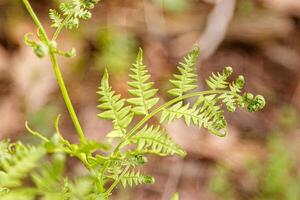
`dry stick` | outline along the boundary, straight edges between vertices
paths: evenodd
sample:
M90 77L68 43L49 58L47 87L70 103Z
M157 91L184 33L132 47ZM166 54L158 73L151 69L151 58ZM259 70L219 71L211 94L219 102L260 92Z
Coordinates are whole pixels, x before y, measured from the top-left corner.
M201 55L200 53L201 60L207 58L213 54L221 43L225 37L230 22L233 16L236 2L236 0L223 0L218 2L209 16L204 33L202 35L197 42L197 44L201 47L202 51Z

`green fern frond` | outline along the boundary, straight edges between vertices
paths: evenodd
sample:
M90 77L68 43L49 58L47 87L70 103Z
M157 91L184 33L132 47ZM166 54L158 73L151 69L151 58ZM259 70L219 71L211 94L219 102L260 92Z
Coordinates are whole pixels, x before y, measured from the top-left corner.
M95 4L96 4L100 1L98 0L71 0L73 1L65 2L61 3L59 7L60 11L60 14L57 10L51 9L49 13L49 16L52 21L52 25L50 26L57 28L62 26L67 28L70 29L77 28L79 25L79 20L82 19L86 20L91 18L92 14L91 15L90 9L94 8ZM64 20L62 17L60 16L64 16Z
M123 187L126 188L128 186L133 187L134 185L145 184L153 184L155 181L153 177L141 174L138 170L138 172L131 171L126 173L121 177L120 176L120 181Z
M206 81L207 85L213 90L222 89L226 89L228 86L228 80L227 82L228 77L232 74L233 71L231 67L227 67L222 71L224 72L220 73L218 72L217 74L213 73L212 74Z
M132 111L137 114L140 115L145 115L149 114L149 110L155 105L156 105L159 100L159 98L154 98L155 94L157 93L158 89L154 89L152 88L154 83L152 82L146 82L149 80L150 76L146 67L143 63L143 53L142 49L139 49L139 52L137 56L136 62L130 70L134 73L129 75L130 77L133 81L127 83L132 89L128 90L131 95L135 96L135 98L131 98L126 101L131 104L133 106Z
M220 95L218 99L222 99L222 102L225 103L226 106L228 111L230 112L234 112L237 106L238 106L242 107L243 103L243 99L241 95L240 97L241 90L244 86L245 81L243 76L238 76L238 78L230 84L229 85L229 92L226 92Z
M156 154L162 156L174 155L175 154L182 157L186 155L186 152L182 149L175 143L172 140L165 131L166 130L162 130L159 126L155 127L151 126L149 128L146 124L146 126L140 130L137 134L132 137L130 143L133 143L137 145L137 152L142 153L147 153Z
M50 9L49 12L49 18L51 19L52 23L51 27L57 28L62 25L63 19L62 19L60 14L55 10L54 9Z
M10 157L9 148L10 145L9 140L1 140L0 143L0 160Z
M21 185L21 180L26 177L31 170L38 166L39 159L43 157L45 153L44 149L40 147L25 146L21 143L17 143L14 147L16 152L12 153L11 153L9 157L0 158L0 186L3 187L16 187Z
M196 82L197 82L196 76L197 78L196 69L196 62L200 52L200 49L197 47L185 57L183 62L179 63L179 65L178 69L180 73L181 74L176 74L174 75L175 79L169 81L176 87L167 92L175 96L181 96L185 93L194 89L198 87L197 86Z
M121 99L121 95L115 95L115 92L114 92L109 84L109 76L107 70L105 70L98 93L100 96L98 108L104 111L98 115L100 118L112 120L114 125L114 129L110 134L109 132L108 137L121 137L125 136L127 127L130 123L133 117L133 113L131 111L131 106L125 106L125 99Z
M246 106L248 111L251 112L259 111L260 110L264 108L266 103L264 97L261 95L256 95L254 98L254 95L250 93L246 93L242 96L243 100L243 104L242 105L243 107Z
M25 187L21 187L23 188L17 188L9 191L2 194L0 192L0 200L35 200L36 198L37 193L35 189L36 188ZM55 200L57 199L52 199Z
M58 197L62 197L59 199L67 199L65 198L64 198L67 194L64 189L66 184L64 183L64 179L66 180L63 176L65 165L65 161L66 159L64 154L60 153L57 153L52 155L52 157L51 162L47 162L44 164L39 165L39 169L32 173L31 174L31 178L40 195L43 196L43 199L58 199Z
M160 122L168 121L168 124L176 119L183 118L187 126L190 126L191 123L200 128L206 128L211 132L217 135L222 136L225 134L221 132L226 126L226 122L220 107L217 103L216 95L210 95L206 96L200 96L192 107L188 104L184 105L182 101L175 104L169 108L163 110L160 118Z

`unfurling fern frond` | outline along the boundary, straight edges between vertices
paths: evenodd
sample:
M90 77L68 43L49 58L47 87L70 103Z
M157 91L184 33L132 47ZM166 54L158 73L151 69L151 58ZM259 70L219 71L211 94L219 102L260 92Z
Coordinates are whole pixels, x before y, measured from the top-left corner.
M16 143L13 148L15 148L15 152L11 152L9 156L1 158L0 159L0 186L3 187L16 187L21 185L21 183L22 179L26 177L30 171L34 169L39 163L39 159L44 156L45 152L43 148L39 147L25 146L24 145L20 143Z
M155 105L156 105L159 100L160 99L154 97L158 90L159 89L154 89L152 88L154 83L152 82L146 82L149 80L150 76L146 67L143 63L143 53L142 49L139 49L139 52L137 56L136 62L130 70L134 73L129 75L130 77L133 81L129 82L128 83L128 84L132 89L129 90L129 93L136 97L126 100L132 105L133 105L132 111L136 114L142 115L146 115L149 114L149 110Z
M149 128L146 124L146 126L140 130L137 134L132 137L130 143L133 143L137 145L137 151L142 154L146 153L150 153L155 154L162 156L174 155L175 154L179 156L185 156L186 152L178 145L172 141L172 140L165 131L158 126L156 127L150 126Z
M101 96L100 97L99 101L101 103L97 107L104 111L98 115L100 118L112 120L114 125L114 130L108 134L108 137L121 137L125 136L127 127L130 123L133 117L133 113L131 111L131 106L125 106L125 99L122 99L120 95L116 95L109 84L109 76L107 70L105 70L105 72L101 81L101 84L97 93Z
M51 26L55 28L61 27L61 28L65 27L69 29L77 28L79 24L79 20L82 19L86 20L90 18L91 18L92 14L89 10L93 8L99 1L100 0L71 0L73 1L61 3L59 7L61 14L57 11L53 9L50 9L49 16L52 21L52 25ZM64 15L64 18L60 17Z
M230 84L229 85L229 92L226 92L220 95L219 97L226 106L228 111L231 112L235 111L236 107L238 106L242 106L243 104L243 97L239 95L241 93L241 89L243 88L245 83L244 78L244 77L240 75L237 79Z
M233 71L231 67L226 67L223 71L222 73L212 73L212 74L206 82L210 89L211 88L212 90L223 89L224 89L228 87L228 80L227 82L228 77L232 74Z
M194 89L198 87L197 86L196 82L197 82L196 76L197 78L196 69L196 62L200 52L200 49L197 47L185 57L183 62L179 63L179 65L178 69L180 73L181 74L176 74L174 75L175 79L169 81L176 87L168 91L171 94L175 96L181 96L185 93Z
M126 173L122 176L120 177L120 181L123 187L126 188L128 186L132 187L132 186L140 184L153 184L155 181L153 177L142 174L139 172L131 171Z

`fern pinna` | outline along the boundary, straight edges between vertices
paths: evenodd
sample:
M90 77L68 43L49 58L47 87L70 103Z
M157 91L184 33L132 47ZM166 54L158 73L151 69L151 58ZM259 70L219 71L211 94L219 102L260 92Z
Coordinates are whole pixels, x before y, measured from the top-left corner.
M31 129L26 122L26 128L31 134L41 139L41 144L36 146L25 145L20 142L0 141L0 200L31 200L35 199L52 200L107 200L117 186L130 187L140 184L151 184L155 181L154 177L144 174L141 170L141 166L147 162L147 155L152 154L159 156L170 156L174 155L183 157L187 154L179 145L174 142L163 127L165 122L170 123L177 119L183 119L187 126L195 126L206 129L213 134L219 136L225 136L227 123L224 116L224 108L231 112L238 108L246 107L249 112L258 111L264 107L265 101L261 95L255 95L242 91L244 84L243 75L230 82L229 79L233 71L231 67L227 67L221 72L212 74L207 80L208 90L202 91L197 90L197 83L196 63L200 50L196 48L188 54L178 66L178 71L170 81L173 86L168 92L173 97L161 105L157 95L158 89L154 88L154 83L150 81L151 77L143 61L143 50L139 50L136 61L130 69L128 86L130 98L126 99L114 91L109 82L109 72L105 69L98 91L100 112L97 117L112 121L113 129L107 134L108 142L93 141L87 138L82 129L69 97L56 56L64 56L69 58L75 56L75 49L65 52L58 49L57 38L64 28L72 29L78 27L80 19L87 19L91 17L90 9L94 7L100 0L77 0L67 1L60 4L59 11L51 9L49 15L55 30L51 38L47 34L44 28L27 0L22 0L37 27L37 41L30 38L32 33L25 35L25 43L32 48L35 54L39 57L49 56L51 60L60 89L76 131L80 139L80 143L73 143L65 139L59 128L59 115L54 123L55 133L50 139ZM77 158L86 169L86 174L81 176L68 178L64 176L66 156ZM149 122L152 117L157 117L159 122L155 124ZM179 195L175 194L172 199L179 199ZM185 101L191 98L196 101Z

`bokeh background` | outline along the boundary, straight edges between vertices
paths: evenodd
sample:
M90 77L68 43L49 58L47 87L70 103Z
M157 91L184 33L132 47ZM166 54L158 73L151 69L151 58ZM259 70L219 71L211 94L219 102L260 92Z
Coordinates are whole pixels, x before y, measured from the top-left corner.
M160 92L160 96L167 99L166 92L170 85L168 80L176 70L176 63L196 44L200 45L202 51L198 64L199 87L205 89L204 81L212 71L220 70L227 65L234 67L234 75L243 74L246 79L246 90L264 95L268 104L263 111L253 114L240 110L232 114L226 113L229 124L229 133L227 137L221 138L211 135L207 131L185 127L183 122L179 121L165 126L175 140L189 152L185 159L152 157L145 170L156 177L156 184L148 186L140 186L132 190L119 190L113 198L120 200L132 199L143 200L167 200L177 190L183 200L300 200L300 131L299 127L300 91L300 0L103 0L93 11L93 19L87 22L82 22L78 30L71 32L64 31L58 41L61 48L67 50L73 47L77 48L77 57L70 60L61 58L60 62L70 94L84 129L88 136L95 139L103 139L111 127L110 122L98 119L96 90L105 67L110 70L113 87L125 97L127 92L128 69L134 61L138 47L143 47L145 54L145 61ZM76 141L75 133L57 86L55 78L48 58L40 59L36 58L31 49L25 46L22 39L25 32L34 32L35 28L20 0L0 0L0 138L37 142L25 131L24 122L28 120L32 127L46 135L54 133L53 122L58 113L62 113L62 131L65 136ZM45 26L50 24L47 14L49 9L57 7L59 0L30 0ZM81 165L73 165L69 169L69 174L74 174L83 170ZM48 28L49 33L54 29Z

